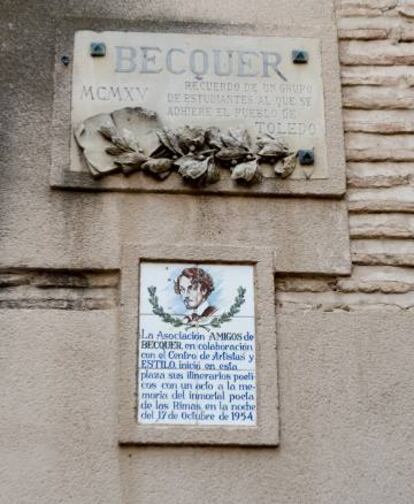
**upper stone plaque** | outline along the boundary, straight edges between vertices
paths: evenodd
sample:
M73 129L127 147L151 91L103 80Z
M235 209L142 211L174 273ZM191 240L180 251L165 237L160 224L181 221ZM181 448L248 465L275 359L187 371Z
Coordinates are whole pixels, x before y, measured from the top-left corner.
M327 119L324 100L323 50L321 38L228 36L158 33L76 31L74 39L71 97L70 168L64 167L65 177L55 173L51 183L58 186L121 190L135 190L195 192L248 192L252 194L339 194L343 191L337 165L343 165L343 155L333 152L327 141Z

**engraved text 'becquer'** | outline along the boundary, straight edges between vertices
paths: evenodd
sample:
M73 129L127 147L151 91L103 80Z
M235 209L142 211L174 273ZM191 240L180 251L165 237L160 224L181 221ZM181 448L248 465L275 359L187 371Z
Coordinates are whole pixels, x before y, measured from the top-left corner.
M188 72L200 77L205 75L210 71L213 75L221 77L225 76L250 77L271 77L275 74L284 81L288 81L279 68L282 62L282 57L279 52L257 51L250 50L246 51L213 49L209 51L201 49L194 49L190 51L180 48L171 48L165 51L159 47L151 47L115 46L115 72L161 73L165 71L175 75L180 75Z

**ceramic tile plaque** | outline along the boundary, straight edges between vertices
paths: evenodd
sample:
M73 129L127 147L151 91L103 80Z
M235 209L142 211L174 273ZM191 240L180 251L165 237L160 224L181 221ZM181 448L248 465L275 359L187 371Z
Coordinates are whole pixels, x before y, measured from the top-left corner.
M185 444L275 446L279 441L279 423L277 377L276 330L274 303L274 255L270 249L264 248L215 245L143 245L127 244L122 251L121 314L119 439L121 444Z
M138 364L138 398L137 419L138 423L161 425L168 424L192 426L256 426L255 314L254 303L253 265L217 265L198 263L142 262L140 274L139 339Z
M341 128L339 100L339 77L332 81L332 66L338 63L328 49L336 44L333 33L323 33L314 28L304 30L280 27L272 36L156 32L76 30L72 35L73 59L65 72L59 67L56 94L63 99L63 89L70 85L70 130L69 134L70 154L64 180L55 174L54 185L101 189L228 193L239 192L254 194L337 193L343 190L344 153L338 147L343 137L330 137ZM56 150L56 160L63 167L62 155ZM55 114L57 126L63 119ZM324 62L325 54L330 54L328 63Z

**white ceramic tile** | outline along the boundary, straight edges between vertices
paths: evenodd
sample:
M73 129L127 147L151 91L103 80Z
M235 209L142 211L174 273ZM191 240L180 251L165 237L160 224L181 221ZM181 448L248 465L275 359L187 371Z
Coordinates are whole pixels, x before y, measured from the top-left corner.
M198 403L202 409L202 413L197 424L204 425L221 425L222 404L226 402L226 393L227 381L223 379L215 379L199 380L198 384L198 388L196 392L198 395Z
M189 330L171 327L169 324L162 322L159 317L154 315L144 315L140 317L138 345L138 367L149 369L169 369L173 370L186 369L196 369L199 361L198 341L205 336L199 334L196 327Z
M177 263L167 262L163 263L153 262L142 262L140 269L140 314L152 314L154 309L150 301L150 297L148 289L155 286L159 304L167 313L173 314L186 315L187 310L181 298L175 291L175 284L176 280L182 271L186 268L196 267L194 264L186 263Z
M201 264L166 263L143 262L141 266L140 281L140 314L152 314L154 310L148 289L155 286L159 305L169 314L177 314L188 318L197 312L201 317L206 308L208 312L215 311L212 315L216 316L228 311L235 303L241 287L244 291L237 317L254 316L254 289L253 266L245 265L221 265ZM211 279L213 290L207 297L203 297L200 308L191 307L184 293L180 294L176 292L176 283L183 271L188 268L198 268L199 274Z
M239 288L245 289L245 293L243 297L243 301L236 316L254 316L254 289L253 266L247 265L222 265L200 264L197 266L203 269L212 277L214 284L214 289L208 298L209 304L217 308L216 315L228 311L235 302Z
M150 371L140 370L138 374L138 422L150 424L186 424L195 425L197 421L192 415L182 414L186 412L197 411L197 402L190 398L189 391L193 389L195 385L193 381L185 379L185 373L175 371L164 372L163 378L152 378Z
M256 378L254 373L250 371L237 372L206 372L200 371L198 374L198 382L196 390L198 403L202 408L205 418L200 418L199 423L205 425L229 425L233 423L239 425L254 425L256 417Z
M256 425L257 419L257 409L255 403L248 409L238 411L222 410L217 420L214 425L228 426L248 427L252 427ZM203 423L206 425L213 425L211 422L209 423Z
M230 371L244 370L245 369L255 371L255 356L256 350L255 323L253 318L238 318L225 323L222 327L205 332L205 340L197 342L197 348L200 355L200 363L203 369ZM199 329L200 334L203 333L203 329Z
M163 379L154 378L146 376L146 371L139 371L138 376L138 423L156 423L160 422L164 414L167 415L170 411L170 399L168 390L164 391L162 388L164 381ZM157 376L161 373L157 372Z
M138 375L138 421L141 423L205 425L254 425L256 418L256 386L254 373L246 371L242 373L212 372L162 371L144 370L140 369Z

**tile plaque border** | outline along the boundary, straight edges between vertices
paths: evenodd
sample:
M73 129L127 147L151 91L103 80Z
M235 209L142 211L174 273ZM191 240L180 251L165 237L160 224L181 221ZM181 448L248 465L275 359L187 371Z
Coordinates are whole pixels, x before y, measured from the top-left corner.
M279 422L277 372L276 329L274 295L274 254L270 249L249 247L219 246L171 246L156 244L141 246L133 244L128 244L123 247L121 277L120 368L119 443L123 445L134 444L175 444L277 446L279 442ZM195 426L138 424L137 419L137 377L139 302L139 274L141 261L152 261L196 262L226 264L248 264L254 266L255 312L256 320L256 349L257 425L252 427L224 426Z

